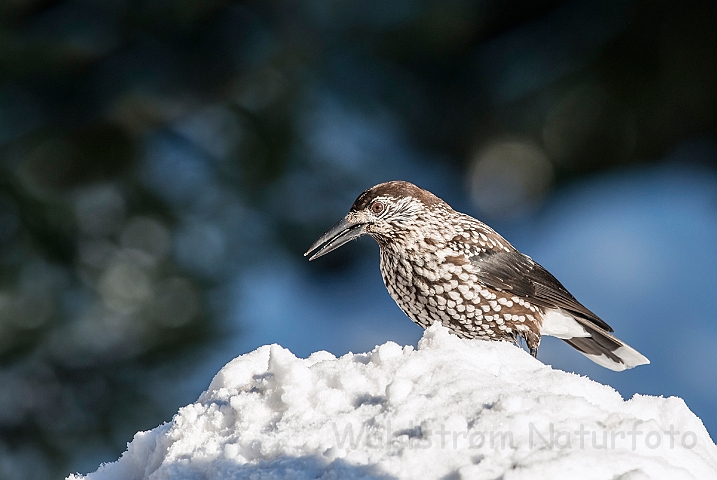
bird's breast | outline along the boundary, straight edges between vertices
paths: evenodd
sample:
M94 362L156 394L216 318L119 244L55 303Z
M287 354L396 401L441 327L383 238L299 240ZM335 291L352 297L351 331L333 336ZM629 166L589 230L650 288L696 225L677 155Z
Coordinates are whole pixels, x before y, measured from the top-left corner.
M388 291L399 307L416 323L425 328L438 320L460 336L470 338L508 338L532 329L536 322L535 314L523 300L506 293L492 290L480 282L476 273L476 267L462 254L449 248L438 248L420 255L413 255L405 251L398 252L381 248L381 273Z

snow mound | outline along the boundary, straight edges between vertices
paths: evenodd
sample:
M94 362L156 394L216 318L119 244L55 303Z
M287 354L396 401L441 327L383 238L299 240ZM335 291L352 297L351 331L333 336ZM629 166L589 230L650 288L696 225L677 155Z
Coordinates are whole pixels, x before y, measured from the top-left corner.
M551 369L512 344L459 339L437 324L426 331L416 350L389 342L365 354L348 354L339 358L322 351L302 360L278 345L264 346L225 365L196 403L181 408L172 421L147 432L138 432L120 459L86 476L72 475L67 480L212 479L497 479L702 479L717 478L717 449L702 424L679 397L662 398L638 395L625 402L614 389L577 375Z

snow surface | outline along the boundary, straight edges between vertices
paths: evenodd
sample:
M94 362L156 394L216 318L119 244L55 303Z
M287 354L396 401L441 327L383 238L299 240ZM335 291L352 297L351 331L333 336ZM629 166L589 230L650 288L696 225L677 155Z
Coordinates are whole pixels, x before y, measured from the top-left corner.
M626 401L612 388L574 374L552 369L511 344L459 339L437 324L426 331L417 349L388 342L365 354L348 354L338 358L327 352L317 352L302 360L278 345L264 346L225 365L196 403L181 408L172 421L147 432L138 432L121 458L86 476L70 475L67 480L212 479L434 479L621 479L717 479L717 449L701 422L680 399L637 395Z

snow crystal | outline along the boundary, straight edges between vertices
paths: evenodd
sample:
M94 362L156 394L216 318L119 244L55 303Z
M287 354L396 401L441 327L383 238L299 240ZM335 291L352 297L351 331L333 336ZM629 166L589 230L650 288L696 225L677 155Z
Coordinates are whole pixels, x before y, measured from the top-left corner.
M512 344L459 339L437 324L426 331L416 350L389 342L366 354L348 354L339 358L322 351L302 360L278 345L264 346L225 365L196 403L181 408L170 423L136 435L121 458L86 476L72 475L67 480L214 479L414 479L447 478L496 479L700 479L717 478L717 449L702 424L679 397L664 398L638 395L625 402L615 390L577 375L551 369Z

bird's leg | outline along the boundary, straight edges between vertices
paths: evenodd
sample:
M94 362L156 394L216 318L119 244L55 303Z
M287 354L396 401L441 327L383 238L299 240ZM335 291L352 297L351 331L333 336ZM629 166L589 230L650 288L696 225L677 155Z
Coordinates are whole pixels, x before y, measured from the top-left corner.
M523 335L530 353L534 358L537 358L538 350L540 343L540 336L531 331L526 331Z

